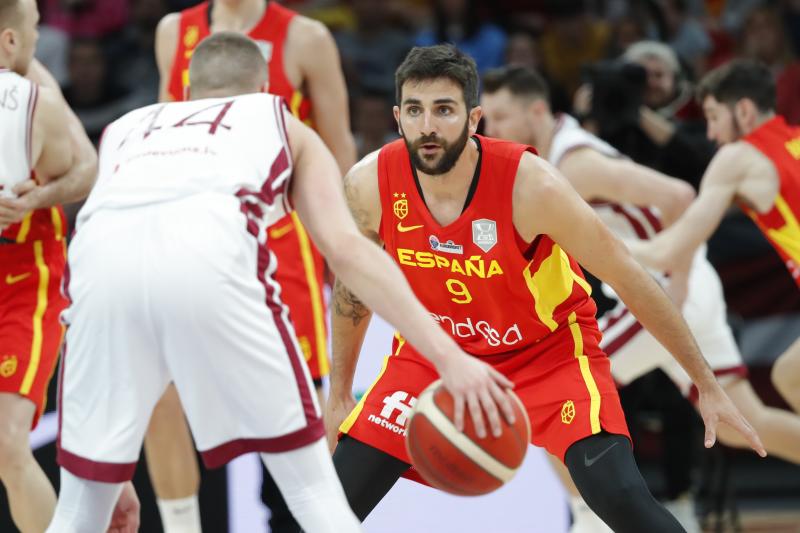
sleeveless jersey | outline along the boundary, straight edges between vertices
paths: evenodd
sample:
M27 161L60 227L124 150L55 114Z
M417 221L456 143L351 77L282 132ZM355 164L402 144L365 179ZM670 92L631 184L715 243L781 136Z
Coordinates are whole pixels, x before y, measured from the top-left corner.
M611 202L592 201L591 204L602 221L618 236L625 239L650 239L663 228L658 209L647 206L637 206L630 204L619 204ZM616 148L582 128L576 119L568 115L564 114L559 116L553 137L548 161L557 167L569 152L582 148L589 148L609 157L616 158L625 158Z
M299 88L295 88L287 78L283 63L285 41L289 25L296 13L280 5L275 0L269 0L263 17L247 35L255 40L264 55L268 65L269 85L269 92L284 98L292 114L305 123L310 124L311 102ZM210 20L211 6L210 2L205 2L181 12L178 37L178 43L173 62L169 87L169 93L173 100L180 101L184 99L184 88L189 85L189 64L193 51L200 42L210 34Z
M292 169L284 122L282 100L276 96L260 93L233 97L207 99L185 102L155 104L130 112L108 126L101 142L98 180L78 217L78 229L97 211L105 209L121 209L181 199L194 195L215 195L238 198L242 205L233 204L236 213L243 210L248 217L249 229L264 244L266 227L286 214L288 207L286 193Z
M38 85L9 70L0 68L0 197L10 198L14 196L11 190L15 185L32 177L32 122L38 95ZM27 214L21 222L13 225L0 232L0 238L21 243L44 239L61 240L65 234L64 216L60 206L36 210Z
M784 261L786 266L796 283L800 286L800 209L800 127L787 125L783 117L777 116L742 138L771 160L778 174L780 182L779 190L774 200L772 208L766 213L759 213L744 203L740 203L741 208L758 226Z
M378 172L382 211L380 234L386 249L400 267L415 293L437 322L469 353L479 357L517 352L532 346L555 331L576 323L597 329L594 303L590 297L591 291L577 263L546 235L538 235L530 245L523 243L513 224L512 209L512 193L519 161L525 151L536 152L528 146L476 136L482 150L477 187L471 202L457 219L445 227L438 224L428 210L416 185L407 148L402 139L386 145L378 155Z

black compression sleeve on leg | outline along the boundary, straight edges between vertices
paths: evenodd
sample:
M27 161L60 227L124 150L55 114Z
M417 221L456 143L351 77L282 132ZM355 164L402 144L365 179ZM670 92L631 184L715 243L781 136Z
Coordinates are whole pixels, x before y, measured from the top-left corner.
M654 499L638 469L628 440L625 436L601 433L576 442L566 452L565 461L574 482L589 507L617 533L680 533L685 531L675 518L659 503Z
M410 465L384 452L345 435L338 443L333 458L334 464L350 506L358 518L362 522L374 508L380 502Z

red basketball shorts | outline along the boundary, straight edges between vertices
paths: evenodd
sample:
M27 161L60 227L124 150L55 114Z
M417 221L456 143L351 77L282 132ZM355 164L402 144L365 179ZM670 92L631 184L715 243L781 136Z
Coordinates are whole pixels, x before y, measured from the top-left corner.
M524 404L531 422L532 435L531 442L563 460L567 450L573 443L604 430L616 434L629 435L607 356L597 347L601 336L597 329L572 324L553 333L535 345L521 351L482 358L515 383L515 392ZM435 368L406 343L401 343L396 353L385 358L381 373L340 427L340 431L410 464L404 443L408 416L421 391L438 378ZM420 480L413 471L407 477Z
M297 337L314 381L328 375L330 367L327 348L327 326L323 292L324 282L324 261L320 253L310 240L296 213L294 211L269 228L269 245L279 260L275 277L283 289L281 297L289 308L291 319L294 325Z
M63 335L63 329L58 317L67 304L60 291L65 263L65 250L63 242L53 240L19 244L0 244L0 392L16 393L32 401L36 406L32 427L36 425L45 407L47 388L56 363Z

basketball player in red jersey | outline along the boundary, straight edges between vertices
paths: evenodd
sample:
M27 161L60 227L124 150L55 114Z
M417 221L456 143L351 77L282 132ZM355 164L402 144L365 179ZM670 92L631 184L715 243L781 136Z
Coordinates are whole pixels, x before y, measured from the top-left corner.
M449 45L413 49L396 72L398 106L394 110L402 138L359 162L344 180L351 211L363 232L386 248L436 321L469 353L493 366L512 381L531 418L532 441L565 461L587 502L616 532L683 531L679 524L652 498L635 464L626 426L607 358L598 345L600 340L593 300L577 261L610 284L645 325L686 369L700 390L700 409L706 424L706 446L713 445L719 420L736 427L762 456L765 452L758 438L728 399L700 354L687 327L668 298L555 169L536 156L531 147L474 135L481 116L477 92L478 81L474 61ZM334 461L353 510L363 520L402 474L415 477L403 444L406 415L420 392L438 376L429 362L398 336L377 380L357 405L351 391L353 372L371 311L338 282L334 291L332 382L326 420L332 441L338 429L344 433L335 450Z
M775 85L766 66L746 60L735 60L710 72L699 84L699 93L708 124L707 135L721 146L703 177L698 197L676 223L651 241L636 242L630 249L643 264L667 269L688 256L711 236L731 204L737 203L761 230L784 261L789 272L800 288L800 128L788 125L782 116L775 114ZM772 382L795 412L800 412L800 338L773 365Z
M282 96L295 116L315 128L335 157L343 174L355 163L355 146L350 130L346 88L335 43L324 25L293 12L274 1L256 0L212 0L178 13L169 14L160 22L156 36L156 55L161 75L160 100L184 100L188 79L189 61L196 46L211 33L225 30L245 33L256 41L267 60L270 93ZM285 290L284 297L322 402L321 381L329 372L324 294L324 262L294 212L270 228L270 238L279 263L277 277ZM170 389L155 411L145 447L163 519L168 533L172 519L184 522L195 521L194 529L200 531L196 499L199 475L188 430L178 414L180 406L174 389ZM265 484L265 498L273 512L271 524L275 530L288 511L270 479Z
M36 28L39 16L35 0L0 0L0 318L0 477L7 493L13 521L23 533L43 531L51 519L55 505L55 491L31 453L28 436L43 412L48 384L56 363L63 333L58 317L66 303L59 292L64 271L66 222L59 204L84 199L94 183L97 159L95 151L79 121L66 104L55 80L33 57L38 35ZM128 487L118 510L130 510L128 525L138 524L138 502ZM29 179L35 170L38 180Z

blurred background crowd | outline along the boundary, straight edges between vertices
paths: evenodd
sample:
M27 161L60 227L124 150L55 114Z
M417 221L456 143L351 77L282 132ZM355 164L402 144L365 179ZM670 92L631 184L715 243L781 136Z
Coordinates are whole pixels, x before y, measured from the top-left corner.
M800 125L800 0L287 0L282 3L327 25L336 39L349 92L352 127L361 157L398 136L391 109L394 104L394 70L411 47L451 41L474 57L481 72L509 63L537 68L550 83L553 109L574 115L633 160L697 185L716 147L706 140L704 118L693 94L693 84L710 69L734 57L755 58L769 65L777 85L777 111L791 123ZM164 15L199 3L192 0L39 0L42 21L37 56L59 80L68 101L96 143L105 125L131 109L157 101L159 79L153 51L155 27ZM636 454L656 493L671 500L691 490L704 492L708 509L731 509L749 495L765 495L775 499L800 494L800 472L774 460L773 466L753 468L754 459L746 452L718 451L712 457L700 451L699 423L691 407L660 372L646 376L621 392L637 447ZM800 295L774 252L747 218L733 210L709 245L709 256L723 280L731 319L756 389L767 404L782 405L769 382L769 366L800 330Z

